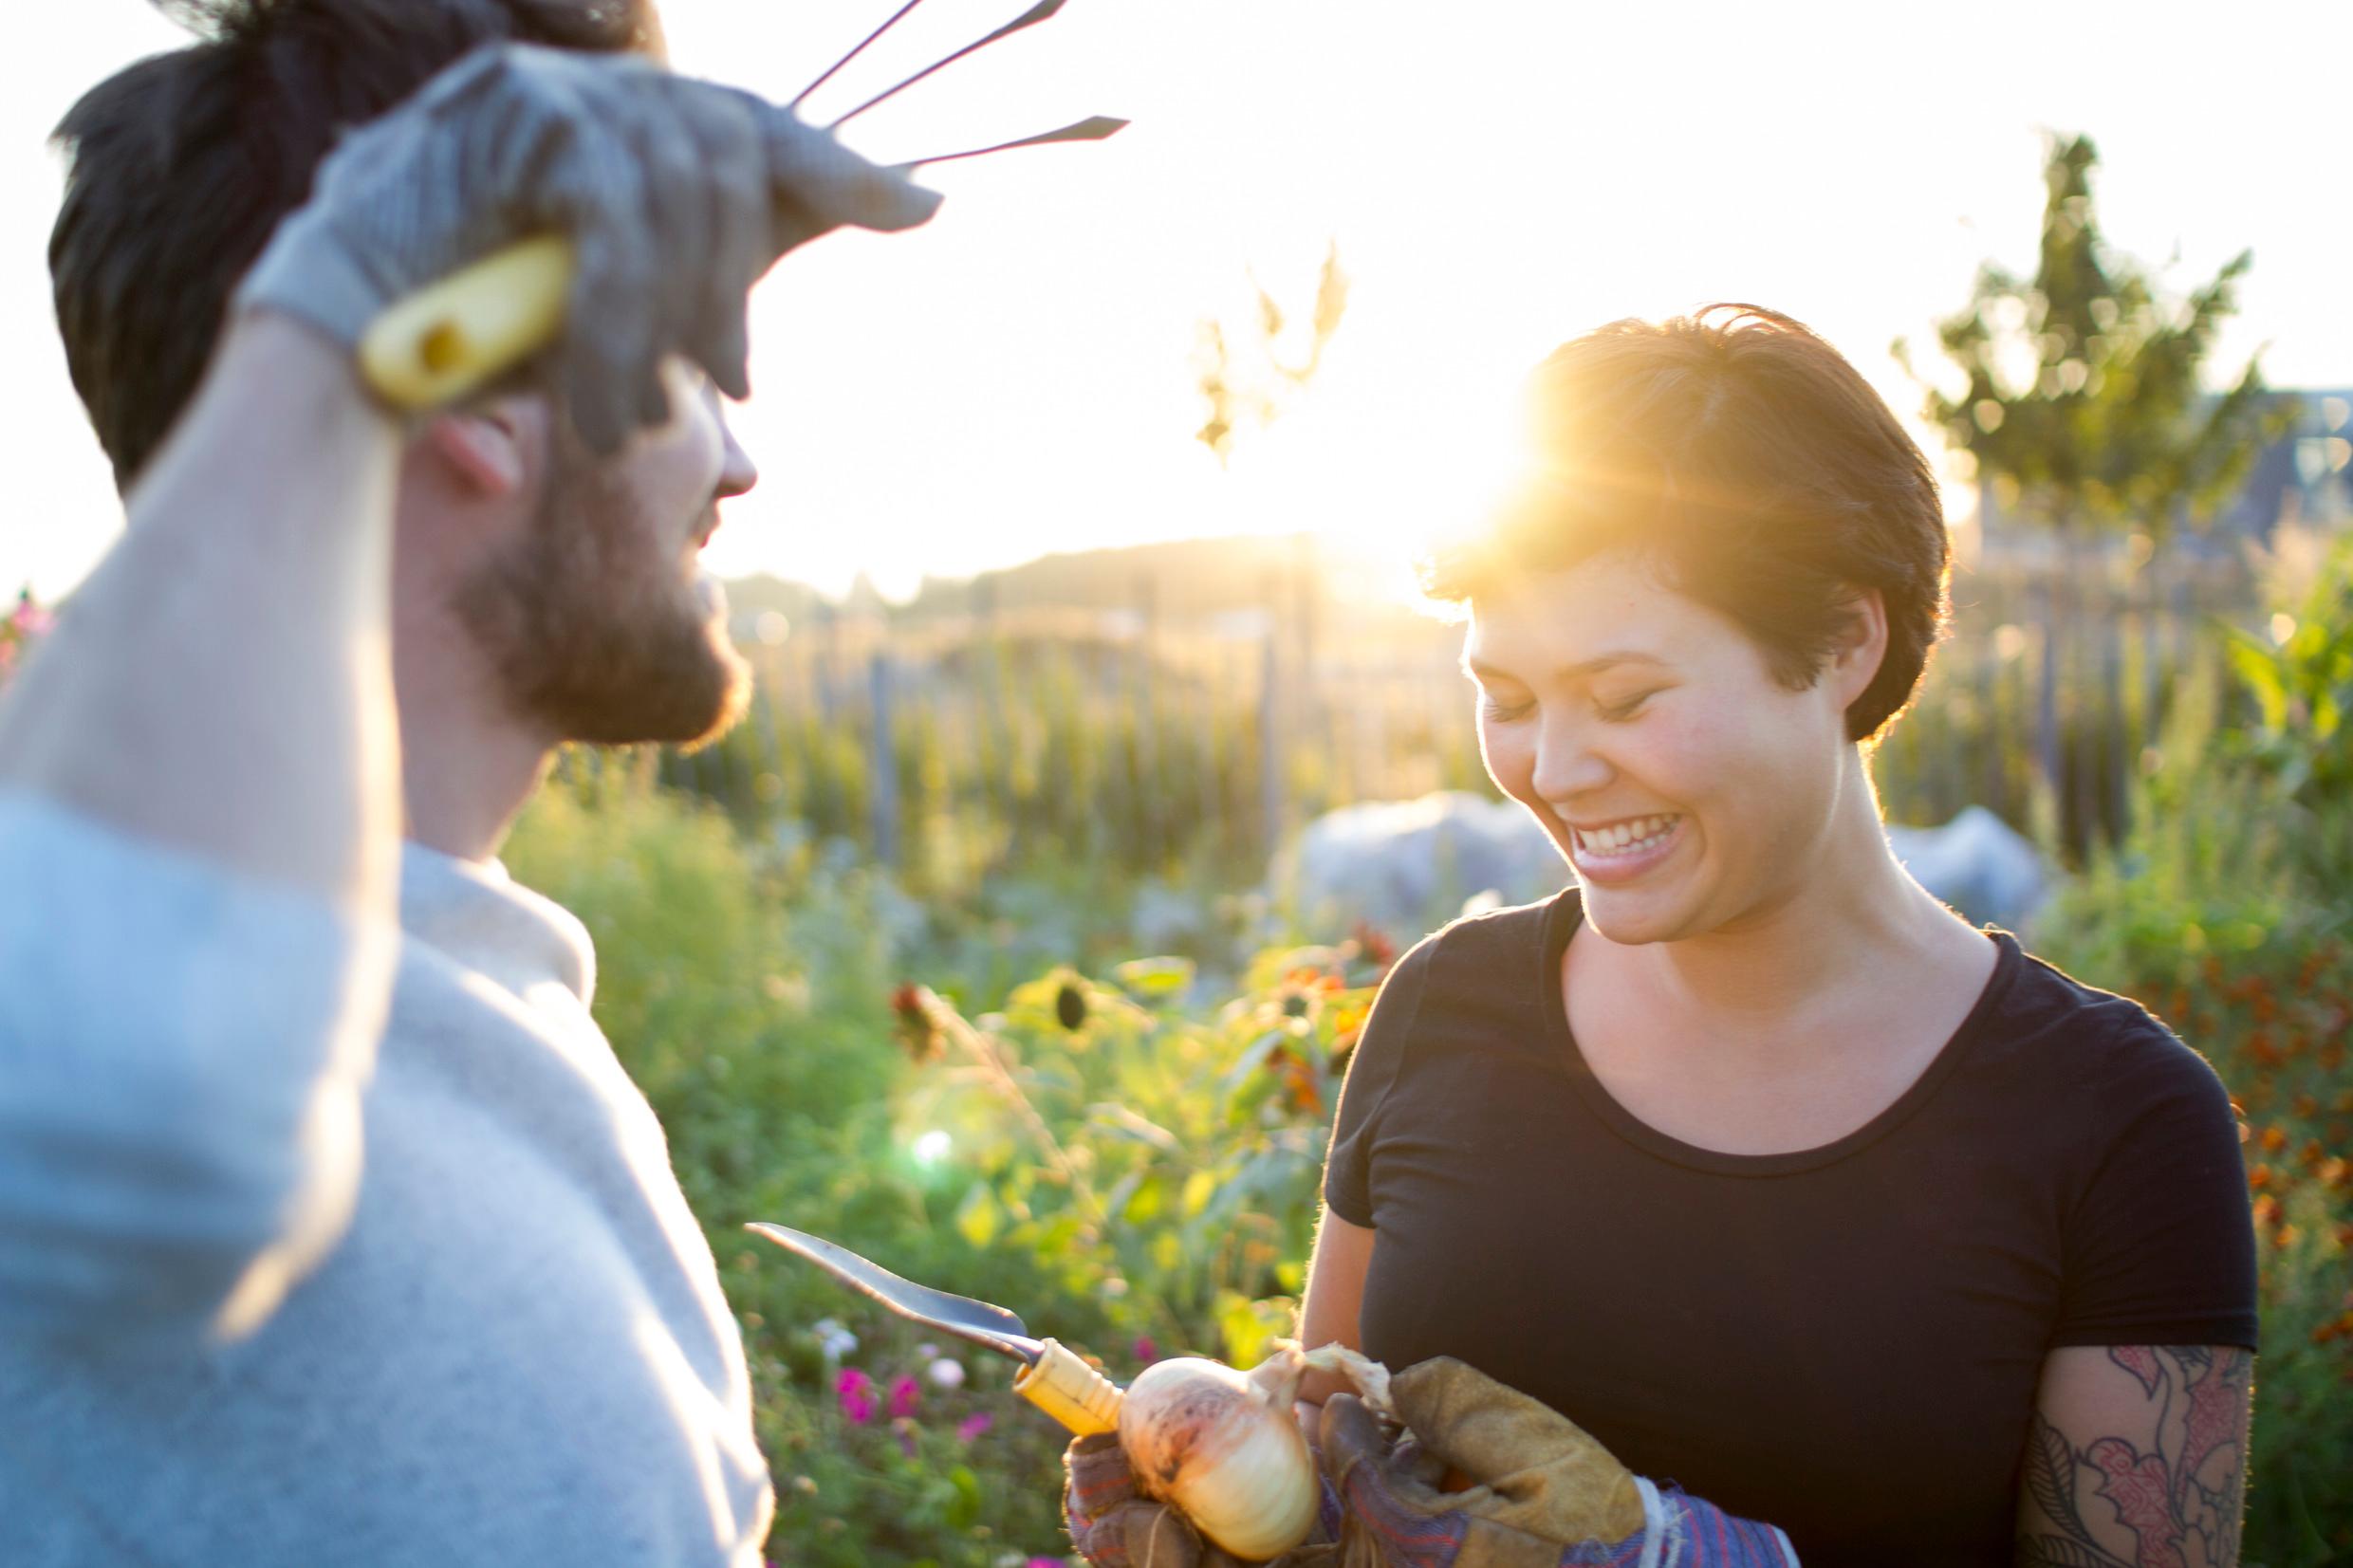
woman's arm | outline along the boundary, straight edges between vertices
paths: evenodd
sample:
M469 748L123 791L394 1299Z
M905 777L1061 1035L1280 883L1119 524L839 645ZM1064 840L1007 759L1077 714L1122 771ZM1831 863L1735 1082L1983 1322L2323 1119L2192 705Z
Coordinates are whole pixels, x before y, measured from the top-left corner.
M1302 1345L1309 1349L1334 1342L1361 1351L1360 1318L1365 1282L1377 1237L1376 1230L1343 1220L1326 1207L1322 1212L1297 1335ZM1315 1372L1306 1379L1295 1410L1311 1445L1317 1440L1323 1400L1351 1386L1337 1374Z
M2016 1562L2023 1568L2133 1568L2160 1561L2191 1568L2236 1568L2245 1484L2252 1354L2235 1346L2058 1348L2046 1360L2020 1494Z

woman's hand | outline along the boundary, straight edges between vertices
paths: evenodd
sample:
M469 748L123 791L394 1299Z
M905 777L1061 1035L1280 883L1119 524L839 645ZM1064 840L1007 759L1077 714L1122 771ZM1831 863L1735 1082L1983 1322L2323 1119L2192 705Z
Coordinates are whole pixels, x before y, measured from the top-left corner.
M1205 1539L1179 1508L1141 1496L1116 1434L1102 1433L1075 1439L1065 1450L1065 1517L1076 1549L1098 1568L1243 1568L1242 1561ZM1335 1560L1330 1543L1338 1529L1336 1498L1327 1486L1315 1540L1326 1544L1303 1546L1274 1560L1274 1568L1302 1568Z
M1404 1432L1349 1394L1336 1395L1324 1407L1322 1466L1345 1512L1340 1534L1346 1562L1376 1561L1389 1568L1453 1568L1460 1561L1532 1561L1555 1551L1561 1566L1635 1559L1667 1568L1795 1568L1797 1558L1779 1529L1727 1515L1714 1505L1634 1476L1603 1446L1558 1412L1450 1357L1418 1363L1393 1377L1389 1390ZM1509 1489L1489 1483L1510 1475Z
M1075 1547L1095 1568L1227 1568L1237 1560L1201 1537L1179 1509L1141 1496L1136 1487L1131 1467L1115 1433L1099 1433L1075 1439L1065 1451L1065 1516Z

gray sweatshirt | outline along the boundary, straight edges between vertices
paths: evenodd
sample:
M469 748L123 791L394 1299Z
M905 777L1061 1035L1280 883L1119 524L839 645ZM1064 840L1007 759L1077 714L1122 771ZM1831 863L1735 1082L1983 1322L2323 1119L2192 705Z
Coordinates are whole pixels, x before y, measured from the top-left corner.
M590 1018L593 948L577 919L488 866L406 848L398 932L361 930L328 908L23 796L0 795L0 1563L207 1565L756 1564L773 1502L752 1433L745 1356L710 1253L672 1172L661 1129Z

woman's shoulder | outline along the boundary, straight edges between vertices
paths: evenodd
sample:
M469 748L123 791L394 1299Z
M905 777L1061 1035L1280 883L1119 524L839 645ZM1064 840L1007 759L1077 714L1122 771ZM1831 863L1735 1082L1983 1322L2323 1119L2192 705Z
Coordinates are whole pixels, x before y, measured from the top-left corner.
M1990 1024L1989 1054L2110 1096L2137 1091L2134 1097L2187 1095L2227 1100L2220 1079L2206 1059L2140 1001L2082 979L2050 961L2019 948L2011 959L2013 973Z
M1544 962L1547 950L1566 946L1565 936L1578 917L1577 891L1574 887L1529 904L1469 912L1425 936L1401 957L1393 972L1423 987L1493 989L1497 975L1531 972Z

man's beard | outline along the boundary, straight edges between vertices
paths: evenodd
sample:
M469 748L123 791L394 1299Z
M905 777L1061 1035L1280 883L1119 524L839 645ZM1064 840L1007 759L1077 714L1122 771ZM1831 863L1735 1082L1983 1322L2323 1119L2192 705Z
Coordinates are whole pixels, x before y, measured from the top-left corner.
M596 744L675 743L693 748L716 738L739 719L750 697L750 671L679 570L678 559L649 539L625 487L581 452L558 452L541 505L527 534L472 573L454 598L455 611L490 661L510 708L564 739Z

